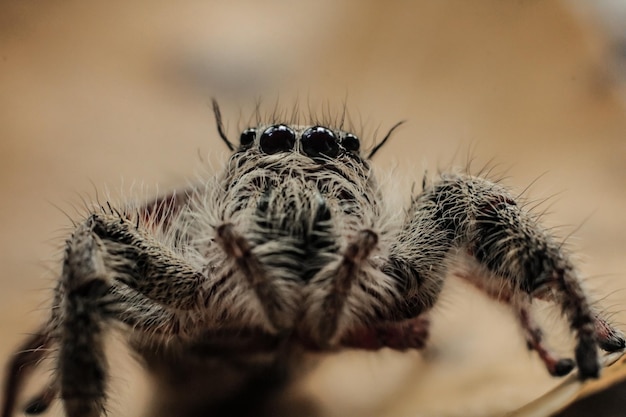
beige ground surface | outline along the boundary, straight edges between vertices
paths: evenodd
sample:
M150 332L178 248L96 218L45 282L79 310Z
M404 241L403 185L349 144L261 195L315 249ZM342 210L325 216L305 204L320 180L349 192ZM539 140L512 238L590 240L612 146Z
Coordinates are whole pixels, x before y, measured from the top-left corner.
M478 166L491 159L511 178L506 182L519 191L541 176L529 191L532 198L554 197L546 223L567 226L558 230L563 236L577 228L573 242L583 271L616 322L624 322L626 226L626 115L602 38L587 22L556 1L441 1L437 2L329 0L296 3L285 0L184 2L114 1L106 2L50 1L43 3L7 1L0 5L0 361L4 362L23 335L42 320L69 223L59 207L72 215L82 198L94 198L96 189L129 190L131 182L168 189L183 183L200 168L198 153L216 162L227 156L216 134L207 100L212 94L220 98L231 135L236 138L238 121L258 96L275 97L287 108L296 99L337 109L346 98L357 125L363 120L364 132L383 131L400 119L408 120L376 161L383 170L395 166L396 175L406 183L420 179L424 171L464 162L471 152ZM434 314L433 342L426 359L417 354L346 354L331 358L302 385L319 403L323 414L331 416L495 416L520 406L556 384L527 350L509 313L453 280ZM116 366L112 410L114 416L140 415L143 404L135 398L143 389L135 374Z

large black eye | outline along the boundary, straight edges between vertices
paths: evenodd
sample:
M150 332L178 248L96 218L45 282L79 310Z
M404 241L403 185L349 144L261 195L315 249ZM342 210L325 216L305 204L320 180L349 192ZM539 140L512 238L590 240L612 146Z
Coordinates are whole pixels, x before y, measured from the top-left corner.
M307 155L311 157L316 157L322 155L330 157L336 157L339 153L339 146L336 138L333 132L327 128L320 126L316 126L308 129L302 134L301 141L302 151Z
M260 140L260 147L262 151L268 154L274 154L280 152L285 152L293 149L295 144L295 133L286 125L282 124L271 126L262 133Z
M343 138L341 143L342 145L346 150L355 152L359 151L360 147L360 143L359 138L352 134L348 133Z
M240 138L240 145L241 149L247 149L251 147L254 142L256 135L256 129L254 128L248 128L241 133Z

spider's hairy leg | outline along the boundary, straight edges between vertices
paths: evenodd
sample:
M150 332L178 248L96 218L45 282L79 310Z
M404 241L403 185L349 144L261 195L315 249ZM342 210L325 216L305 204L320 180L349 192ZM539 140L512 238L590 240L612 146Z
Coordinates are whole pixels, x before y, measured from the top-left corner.
M24 381L32 370L43 358L47 357L58 342L54 336L54 323L59 323L59 312L65 293L61 281L55 290L55 295L51 320L23 342L8 365L5 376L3 403L0 409L0 416L7 417L12 415L16 399ZM164 228L169 227L169 221L184 205L188 200L191 190L182 192L172 193L147 202L138 209L137 221L141 221L149 228L159 227ZM44 412L58 395L59 382L55 379L46 389L30 401L25 408L25 414L38 414Z
M61 277L56 290L50 329L46 335L58 348L56 378L67 416L72 417L84 416L93 417L103 415L107 375L107 368L103 348L103 338L108 322L115 321L124 323L139 333L138 339L150 343L158 343L176 336L182 337L188 332L189 312L197 309L203 294L203 275L129 219L115 214L93 214L77 228L67 243ZM16 384L13 388L7 386L7 405L15 402ZM31 411L42 412L46 405L45 401L36 407L26 407ZM47 391L37 398L48 401Z
M395 290L393 300L385 311L380 311L377 323L362 329L356 329L345 336L343 342L347 346L353 346L365 349L377 349L381 347L388 347L399 350L424 348L428 340L430 323L428 316L429 311L435 304L443 287L444 280L448 267L448 257L452 244L447 234L439 228L431 213L421 208L417 201L413 201L407 212L406 220L388 249L388 254L383 264L378 266L382 273L393 281Z
M430 215L439 229L445 232L452 246L459 248L475 259L477 272L465 275L472 283L501 301L515 305L522 297L547 299L557 303L577 336L576 359L582 379L598 377L600 367L597 348L624 348L624 339L619 332L611 327L592 309L589 299L583 289L576 269L560 243L547 231L540 226L533 215L519 206L510 192L500 185L481 178L466 175L444 174L438 181L426 188L416 201L416 210ZM524 325L524 315L518 311L518 318L527 332L539 334L535 325L531 324ZM531 337L537 344L537 348L543 348L540 339ZM599 332L602 327L610 330Z
M396 280L402 299L397 302L392 313L388 319L393 320L403 320L422 317L435 305L442 289L445 276L449 268L448 256L452 246L452 242L447 233L439 228L431 213L423 208L416 199L409 208L406 221L389 250L389 255L386 263L382 268L383 272Z
M58 328L60 348L58 362L61 394L68 417L103 415L107 374L106 361L103 349L103 333L106 322L113 319L127 323L148 334L163 333L167 336L176 335L182 318L177 316L182 311L194 309L198 303L203 275L188 265L180 258L122 216L93 215L78 228L67 245L61 280L65 293Z
M5 417L11 417L14 409L17 395L22 387L24 380L40 360L45 357L51 344L51 340L47 326L41 326L43 327L31 335L25 340L14 355L8 365L5 377L4 386L3 402L0 416Z

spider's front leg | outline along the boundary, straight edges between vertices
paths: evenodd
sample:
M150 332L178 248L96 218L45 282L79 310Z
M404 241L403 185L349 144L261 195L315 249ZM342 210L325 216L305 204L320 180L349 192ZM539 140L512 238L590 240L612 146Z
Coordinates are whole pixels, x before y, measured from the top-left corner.
M202 295L201 285L204 280L203 274L190 266L181 258L130 221L120 216L94 214L77 229L67 245L60 286L65 294L62 300L57 326L59 348L58 371L61 395L68 416L100 416L103 412L107 369L103 349L102 337L105 324L111 319L123 322L156 341L178 335L183 331L185 312L196 309Z
M95 417L103 415L107 375L106 360L103 349L103 337L107 324L112 321L121 322L137 330L140 337L157 343L185 333L184 323L188 321L188 313L198 308L203 292L204 275L190 266L182 257L160 243L139 225L118 214L93 214L79 226L67 242L62 272L56 291L51 320L41 334L28 341L34 349L58 346L57 367L54 385L27 408L30 413L42 413L59 390L68 417ZM10 367L3 416L9 416L21 381L20 370ZM19 353L16 364L34 358L24 357Z
M405 293L413 315L419 313L433 304L440 287L449 257L457 250L471 259L472 266L460 275L493 298L512 306L525 333L529 346L537 351L551 374L559 376L569 372L574 364L570 359L558 359L543 343L541 330L532 320L529 309L532 298L539 298L558 303L577 337L575 356L581 379L597 377L600 369L597 347L610 351L622 350L626 344L623 335L609 325L592 307L582 287L576 269L560 243L536 222L536 218L517 204L513 196L502 186L481 178L464 175L447 174L428 187L413 201L409 211L409 220L390 256L386 272L405 281Z

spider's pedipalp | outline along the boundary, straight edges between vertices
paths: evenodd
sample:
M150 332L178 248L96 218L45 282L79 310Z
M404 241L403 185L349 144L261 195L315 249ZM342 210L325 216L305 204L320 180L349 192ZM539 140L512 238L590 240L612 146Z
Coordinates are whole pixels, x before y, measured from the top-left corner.
M287 328L292 325L292 319L291 315L281 309L282 305L279 293L256 255L252 253L251 244L240 234L235 230L233 225L228 222L217 227L216 232L216 239L219 243L226 254L232 259L255 293L264 313L276 332Z
M319 323L319 343L325 345L336 334L339 323L338 322L346 301L346 297L352 286L358 278L361 269L376 246L378 242L378 235L370 230L361 230L357 235L348 245L341 260L330 274L331 278L330 290L325 297L322 303L322 310L325 314Z

